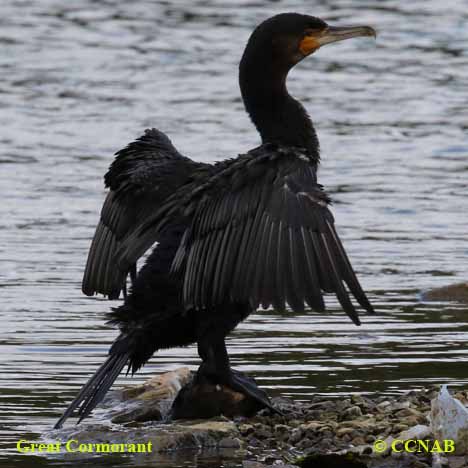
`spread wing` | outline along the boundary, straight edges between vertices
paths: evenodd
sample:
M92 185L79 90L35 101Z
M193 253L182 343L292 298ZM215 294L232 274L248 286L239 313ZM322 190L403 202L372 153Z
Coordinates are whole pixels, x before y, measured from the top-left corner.
M235 160L215 177L184 194L180 192L155 216L141 226L124 244L118 255L124 270L134 256L139 254L176 211L182 212L192 220L183 237L173 264L173 271L184 276L183 298L186 308L207 308L220 305L227 300L242 303L250 303L253 308L271 306L282 311L287 303L295 311L303 312L305 303L318 312L324 310L323 292L335 293L343 308L355 323L359 324L358 314L350 298L349 292L369 313L373 310L358 281L335 229L333 217L328 208L329 199L317 183L315 165L296 152L276 152L272 154L248 154Z
M109 190L102 208L101 214L89 252L81 289L87 295L98 293L104 294L111 299L118 298L121 290L125 288L126 276L116 275L115 254L121 243L140 224L151 214L155 212L161 203L181 185L200 164L180 155L165 134L155 129L147 130L144 135L117 153L115 159L105 177L105 183ZM136 268L136 261L129 269L133 273Z

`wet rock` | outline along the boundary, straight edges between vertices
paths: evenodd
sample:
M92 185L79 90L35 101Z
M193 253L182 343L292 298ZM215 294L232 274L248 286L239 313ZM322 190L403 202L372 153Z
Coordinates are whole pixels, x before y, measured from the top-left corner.
M220 448L224 448L237 449L241 448L241 443L240 439L232 437L224 437L219 441L218 446Z
M293 445L294 445L299 442L302 438L303 436L303 432L301 429L297 428L293 429L293 430L289 439L289 443Z
M400 402L396 402L390 405L388 409L389 410L396 413L410 408L410 403L407 399L407 401Z
M151 426L142 425L132 428L126 428L110 430L108 425L93 425L83 426L79 431L71 430L62 432L64 439L74 438L82 443L111 443L115 444L142 441L151 443L151 453L157 453L181 449L224 448L229 444L231 449L241 447L240 434L236 426L232 421L212 420L213 421L193 422L185 424L158 424ZM237 438L239 443L230 442Z
M352 406L350 407L344 411L343 415L343 419L346 420L355 419L363 415L360 407L358 406Z
M340 427L350 427L355 429L359 431L368 432L372 431L376 426L376 422L374 418L368 416L364 418L359 418L355 420L347 421L341 423Z
M465 283L460 283L437 288L424 292L422 296L423 300L432 301L455 301L463 303L468 303L468 282L463 282Z
M282 397L277 397L272 399L273 406L280 411L285 414L287 419L294 419L301 418L302 420L304 408L298 407L297 403L293 400L288 398ZM270 410L262 410L266 415L270 416Z
M123 411L118 413L112 418L112 422L118 424L133 422L160 421L163 419L162 414L160 409L156 407L149 407L141 405L133 409L127 409Z
M351 403L354 405L367 405L368 403L366 399L363 396L359 395L352 395L351 399Z
M304 450L313 445L313 441L309 438L308 437L304 437L298 444L297 442L297 448L301 450Z
M420 460L416 460L412 463L411 468L428 468L429 465L425 462L419 461Z
M157 450L160 451L172 450L182 448L191 448L220 447L221 441L226 441L227 437L234 437L238 435L237 427L231 422L227 421L211 421L202 423L188 424L173 424L165 433L161 431L155 431L154 443Z
M284 434L288 432L289 432L290 429L288 425L282 424L278 424L274 426L274 429L275 433L280 434Z
M154 441L154 450L158 453L179 448L241 451L247 448L254 459L243 463L282 467L295 460L291 454L302 453L302 466L359 468L363 466L370 468L428 468L432 465L442 467L446 458L424 453L408 454L402 453L391 453L390 446L394 440L432 440L434 435L427 419L432 399L439 398L439 390L437 386L396 396L354 396L341 400L324 396L312 396L309 402L294 401L286 398L273 398L273 405L282 411L283 415L274 414L270 411L249 406L251 402L243 395L221 386L215 386L207 382L194 382L188 369L175 371L171 376L160 376L140 386L122 391L124 411L114 414L113 422L126 424L121 433L128 431L129 439ZM173 410L183 408L184 416L191 418L223 413L235 419L222 418L197 420L173 420L169 423L141 423L147 419L153 421L162 415L158 412L163 401L169 406L178 388L182 388L173 406ZM373 445L376 440L385 440L388 447L384 453L375 454ZM433 424L440 424L447 421L448 415L440 411L437 419L433 419ZM457 395L460 401L468 402L468 392L459 389ZM92 442L100 441L95 430L88 439ZM120 436L113 431L112 438L118 441ZM456 459L456 468L461 468L461 459ZM109 435L108 425L102 432ZM455 405L464 406L459 400ZM446 433L443 438L449 438Z
M390 410L391 406L391 402L387 401L383 401L376 405L377 410L382 413L383 413Z
M297 464L302 468L367 468L367 463L348 455L328 454L312 454L298 460Z
M458 392L454 393L453 397L459 400L464 406L468 406L468 392L466 391L456 391Z
M393 426L393 430L395 433L399 433L408 429L410 427L406 424L401 424L401 423Z
M141 385L131 386L125 387L122 391L122 399L125 401L131 399L136 399L154 402L169 399L174 399L177 394L183 386L189 383L193 378L193 374L188 367L183 367L173 371L168 372L156 376L150 379Z
M354 432L354 429L351 427L344 427L342 428L341 428L336 431L336 435L339 437L341 437L347 434L350 434Z
M243 468L267 468L267 465L264 464L256 461L253 461L247 460L242 463Z
M395 416L396 416L399 418L403 418L413 416L420 417L421 415L422 414L418 411L411 408L405 408L395 412Z
M193 376L191 372L188 368L184 367L173 371L158 375L150 379L141 385L132 386L126 387L120 391L120 399L124 402L123 409L119 409L117 412L113 411L112 422L119 424L134 422L159 421L163 419L163 415L166 411L166 408L175 397L182 387L192 380Z
M320 421L310 421L310 422L300 425L300 429L305 432L307 431L311 431L312 432L317 431L322 427L323 423Z
M256 428L255 433L256 437L259 439L267 439L272 436L272 432L269 430L267 426L263 425L258 425L260 426Z
M464 457L458 456L454 456L456 457L450 457L450 460L448 460L448 464L449 468L465 468L467 465L468 460Z
M365 444L365 439L364 441L363 437L358 436L351 440L352 445L356 446L360 446Z
M173 403L170 411L172 419L186 419L209 418L224 415L228 417L243 416L252 416L257 412L262 409L262 405L255 400L242 393L237 392L223 385L215 385L206 381L199 381L192 380L181 389Z
M239 426L239 430L243 436L246 436L253 433L255 431L254 427L250 424L240 424Z

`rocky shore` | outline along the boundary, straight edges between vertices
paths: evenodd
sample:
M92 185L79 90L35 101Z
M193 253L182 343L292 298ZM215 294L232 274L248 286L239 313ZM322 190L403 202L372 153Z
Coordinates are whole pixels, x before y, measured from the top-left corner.
M217 417L185 420L171 418L171 405L181 388L189 386L194 375L185 367L153 378L142 385L128 387L116 392L103 411L104 423L85 425L63 431L62 438L75 437L81 441L123 443L135 440L151 440L154 454L173 453L179 450L216 451L225 461L223 466L258 468L273 465L277 468L296 466L306 468L344 467L348 468L427 467L439 468L444 467L460 468L468 466L467 445L468 431L453 435L454 421L463 425L468 413L464 407L468 402L468 392L461 391L452 396L436 387L396 396L366 396L354 395L343 399L315 396L305 403L283 398L273 398L273 403L283 414L274 414L269 410L263 410L252 416ZM247 407L239 402L244 396L214 385L209 394L220 393L213 401L233 401L241 408ZM456 450L447 454L437 441L450 437L459 437ZM407 440L423 440L429 449L415 450L415 445L404 446ZM210 405L206 399L200 407L205 408Z
M455 301L464 304L468 304L468 282L464 282L462 283L452 284L433 289L423 292L422 299L426 301Z

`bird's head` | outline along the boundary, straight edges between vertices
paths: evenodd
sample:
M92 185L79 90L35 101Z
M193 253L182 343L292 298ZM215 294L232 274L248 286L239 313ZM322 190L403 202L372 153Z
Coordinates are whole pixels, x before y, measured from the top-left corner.
M286 79L289 71L299 62L326 44L361 36L376 36L375 30L368 26L337 27L331 26L319 18L295 13L285 13L271 17L256 27L249 39L240 63L239 72L239 83L245 107L261 136L263 142L279 142L286 145L300 146L305 148L318 159L318 141L311 121L303 106L289 95L286 86Z
M260 24L254 31L249 40L243 58L249 58L263 64L267 62L283 73L287 73L292 67L324 45L360 36L376 36L376 32L371 26L360 26L340 27L330 26L324 21L316 17L295 13L283 13L272 17Z

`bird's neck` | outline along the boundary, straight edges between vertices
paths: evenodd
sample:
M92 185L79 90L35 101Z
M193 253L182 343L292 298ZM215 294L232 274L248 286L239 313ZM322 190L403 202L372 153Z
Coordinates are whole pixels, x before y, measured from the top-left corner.
M261 136L263 143L277 143L289 146L297 146L305 148L313 160L319 161L319 143L311 120L303 106L288 93L286 85L286 79L287 73L282 73L273 68L260 64L250 64L243 60L241 64L239 78L242 96L246 110Z

